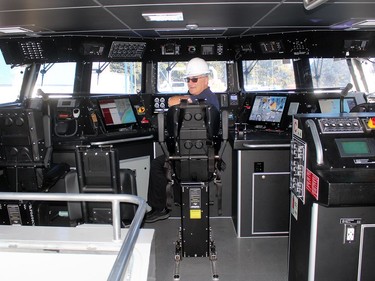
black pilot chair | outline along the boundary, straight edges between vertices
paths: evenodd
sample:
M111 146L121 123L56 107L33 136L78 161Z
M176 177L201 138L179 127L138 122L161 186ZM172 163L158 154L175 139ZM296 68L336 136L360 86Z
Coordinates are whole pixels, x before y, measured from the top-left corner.
M179 238L176 244L176 252L175 256L176 264L174 279L179 279L179 263L181 256L188 257L209 257L212 262L213 280L219 279L215 268L216 250L209 224L209 182L213 181L217 187L219 202L219 214L221 214L221 186L220 173L223 163L220 157L225 146L221 146L222 140L226 141L228 133L227 128L227 112L223 111L222 118L223 129L220 133L220 112L214 106L205 104L203 100L196 104L189 104L183 100L181 104L170 107L166 115L167 137L164 137L164 113L158 114L159 135L159 141L166 157L166 164L170 167L167 177L169 181L167 188L167 208L173 203L171 188L175 180L181 185L181 227L179 233Z
M51 159L52 151L52 147L50 127L50 117L38 109L21 107L10 107L0 109L0 168L1 172L0 181L0 192L53 192L56 183L67 174L70 169L69 165L62 163L52 163ZM38 224L43 225L51 223L48 219L49 213L55 205L51 203L41 203L28 201L16 202L1 201L0 224L16 224L31 225Z

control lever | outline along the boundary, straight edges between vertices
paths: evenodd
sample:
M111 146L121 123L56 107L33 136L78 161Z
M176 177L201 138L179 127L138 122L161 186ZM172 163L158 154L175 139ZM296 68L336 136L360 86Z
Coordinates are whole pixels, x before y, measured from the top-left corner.
M347 95L350 90L352 89L353 85L350 83L348 83L345 88L341 91L340 96L340 113L344 113L344 99Z

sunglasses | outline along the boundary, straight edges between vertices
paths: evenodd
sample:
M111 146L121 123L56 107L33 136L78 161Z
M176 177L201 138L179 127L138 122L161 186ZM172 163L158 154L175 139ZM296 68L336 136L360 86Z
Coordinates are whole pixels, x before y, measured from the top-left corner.
M195 77L191 78L187 77L186 79L185 77L185 80L188 84L191 80L191 82L196 83L198 82L199 77Z

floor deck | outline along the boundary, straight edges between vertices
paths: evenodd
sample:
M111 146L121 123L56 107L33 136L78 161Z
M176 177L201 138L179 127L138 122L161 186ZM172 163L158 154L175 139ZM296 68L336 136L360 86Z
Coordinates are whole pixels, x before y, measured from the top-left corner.
M218 259L217 262L217 270L220 281L287 281L287 263L288 237L237 238L236 233L231 218L223 218L211 218L210 223L213 232L212 235L216 245ZM145 228L155 228L156 277L156 281L162 281L173 280L175 242L177 238L180 222L179 218L174 217L166 220L150 224L145 224ZM199 281L212 280L211 265L208 258L189 258L182 258L180 269L180 281Z

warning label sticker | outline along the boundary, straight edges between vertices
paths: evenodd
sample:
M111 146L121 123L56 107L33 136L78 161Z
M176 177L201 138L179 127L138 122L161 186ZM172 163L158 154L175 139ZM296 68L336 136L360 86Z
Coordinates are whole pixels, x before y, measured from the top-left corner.
M201 189L199 188L190 188L189 191L190 209L200 209L201 207Z
M306 169L306 189L317 201L319 198L319 177L312 172L308 169Z
M298 121L299 120L295 119L293 121L293 134L300 138L302 138L302 131L298 126Z
M191 209L190 212L190 219L201 219L201 210L195 209Z

